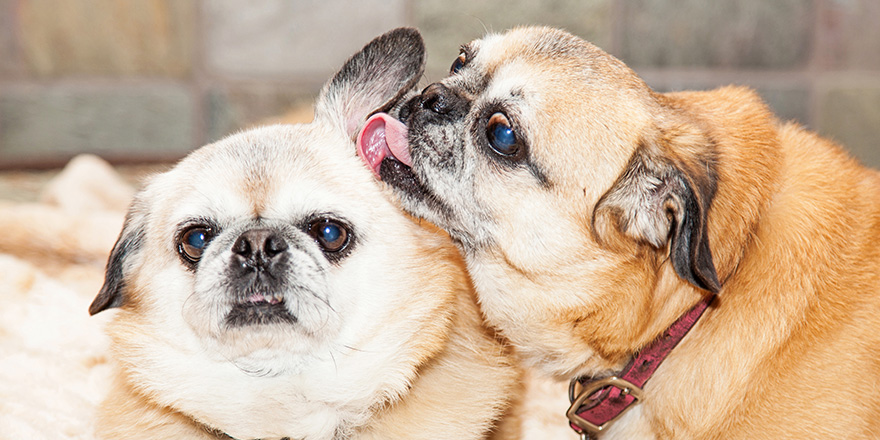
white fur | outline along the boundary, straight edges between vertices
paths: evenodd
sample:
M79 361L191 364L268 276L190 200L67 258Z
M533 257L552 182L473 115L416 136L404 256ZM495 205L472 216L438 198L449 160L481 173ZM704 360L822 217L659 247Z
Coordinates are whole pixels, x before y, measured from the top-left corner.
M346 144L346 140L308 127L275 126L233 136L185 160L172 171L155 179L141 197L150 208L144 228L146 248L140 253L135 284L149 293L141 316L131 320L143 327L125 333L145 335L136 341L118 340L124 348L120 360L134 381L161 404L178 409L197 420L237 438L293 438L327 439L366 422L375 406L405 391L417 365L413 348L408 345L439 300L412 294L420 289L400 257L416 251L411 240L398 240L386 231L406 232L413 226L393 207L354 155L328 146L317 152L318 145ZM224 279L229 249L212 250L210 246L195 274L181 263L172 245L176 226L190 218L211 218L228 227L255 219L296 224L314 213L335 213L353 224L357 234L354 251L337 265L323 263L314 241L303 246L315 255L298 257L299 265L316 263L301 270L318 276L306 282L319 295L303 308L315 312L298 314L299 323L225 330L221 322L230 305L213 305ZM243 194L239 177L255 168L267 174L255 180L262 208L254 209L254 192ZM331 176L321 170L321 163L352 163L347 174ZM259 158L226 159L257 148ZM189 179L197 171L200 179Z

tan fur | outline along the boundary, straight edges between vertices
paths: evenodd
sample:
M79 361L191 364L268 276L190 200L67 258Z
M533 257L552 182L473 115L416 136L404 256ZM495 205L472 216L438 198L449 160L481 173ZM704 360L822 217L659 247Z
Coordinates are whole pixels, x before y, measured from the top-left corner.
M645 400L608 430L606 438L718 439L867 438L880 434L880 429L880 328L880 175L851 159L840 147L793 123L779 122L753 91L735 86L705 92L655 93L621 62L572 35L548 28L521 28L470 43L471 61L442 83L475 108L486 102L498 102L514 118L517 135L527 138L530 162L547 177L544 185L522 167L503 168L465 139L476 172L456 178L474 182L469 195L483 211L472 215L490 236L483 241L460 238L486 316L519 349L527 363L562 378L607 374L620 368L707 292L674 270L674 219L689 219L707 226L708 246L721 289L714 305L647 383ZM671 173L671 185L654 186L644 174ZM711 286L704 257L691 275ZM701 215L685 212L680 197L687 191ZM421 167L419 145L413 145L413 170ZM434 193L445 205L455 205L458 199ZM430 177L448 171L432 169L417 175ZM442 217L425 216L444 228Z
M506 349L499 346L494 339L473 330L483 328L483 319L475 305L472 292L462 291L450 306L455 314L451 323L450 334L441 351L431 359L427 359L409 393L407 398L385 409L367 431L364 437L379 439L395 438L404 439L419 438L430 432L443 432L446 438L466 438L473 435L473 426L480 426L483 420L492 420L498 413L502 402L487 400L487 396L498 394L499 377L510 377L510 360L507 356ZM520 438L518 427L502 419L491 438L499 440ZM468 286L470 283L463 272L452 273L454 284ZM438 275L423 273L423 279ZM445 250L432 255L443 255Z
M144 438L169 439L176 438L199 439L215 439L224 438L196 423L190 418L185 415L151 401L138 393L127 380L124 376L117 373L111 388L98 413L96 420L98 438L119 439L134 438Z

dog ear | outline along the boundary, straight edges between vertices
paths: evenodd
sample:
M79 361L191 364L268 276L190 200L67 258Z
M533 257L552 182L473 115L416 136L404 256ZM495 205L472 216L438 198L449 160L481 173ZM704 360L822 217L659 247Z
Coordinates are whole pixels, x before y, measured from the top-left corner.
M721 287L713 261L708 238L707 216L715 190L716 180L710 158L705 157L708 148L700 148L692 143L709 143L705 138L686 135L666 140L686 144L664 149L655 143L643 142L635 152L626 168L611 188L602 196L594 209L592 221L593 234L600 243L613 243L622 235L638 242L646 242L655 248L662 249L668 244L669 257L676 273L683 279L699 288L717 293ZM663 151L685 151L698 157L692 164L674 160ZM699 158L700 151L705 156Z
M316 109L316 118L322 117L333 122L348 135L354 139L360 127L368 116L378 111L386 111L395 105L404 95L415 87L424 72L425 64L425 46L419 31L413 28L397 28L374 39L359 52L353 55L323 88L317 100Z
M126 293L126 266L131 258L142 246L145 224L145 219L143 214L136 211L133 204L120 234L110 254L105 271L105 281L96 297L88 308L91 316L108 309L119 307L125 304L127 300Z

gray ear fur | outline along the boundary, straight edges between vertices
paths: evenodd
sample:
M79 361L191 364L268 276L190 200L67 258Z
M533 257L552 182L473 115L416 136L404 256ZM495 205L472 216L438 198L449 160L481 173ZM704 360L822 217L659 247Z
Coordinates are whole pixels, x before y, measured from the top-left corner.
M612 187L600 200L594 209L592 221L593 231L599 241L610 241L613 233L619 233L638 242L645 242L658 249L662 249L668 244L669 257L675 271L680 277L696 287L716 293L721 287L713 261L708 238L707 216L715 190L716 179L708 163L693 167L674 163L668 158L661 156L660 150L643 143L634 154L625 170Z
M135 211L133 204L126 219L122 230L110 254L105 271L105 281L98 294L89 307L89 315L94 315L105 310L123 306L127 301L126 291L128 274L126 274L127 262L142 246L145 224L144 215Z
M370 114L390 108L408 92L414 88L423 74L425 65L425 49L423 40L418 30L411 28L396 28L374 39L359 52L353 55L324 87L319 95L316 106L316 117L322 117L336 123L338 127L351 137L355 138L361 125Z

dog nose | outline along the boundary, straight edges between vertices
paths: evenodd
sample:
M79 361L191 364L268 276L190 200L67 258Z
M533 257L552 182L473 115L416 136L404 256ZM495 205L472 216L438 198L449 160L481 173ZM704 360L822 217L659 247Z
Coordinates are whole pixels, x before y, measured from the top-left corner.
M431 111L438 114L448 114L451 108L451 101L450 103L451 94L449 88L440 83L433 83L424 89L421 95L421 105L423 109Z
M244 265L258 267L265 267L280 254L289 248L287 242L274 231L270 229L254 229L245 232L236 240L232 248L232 252L240 259L240 263Z

